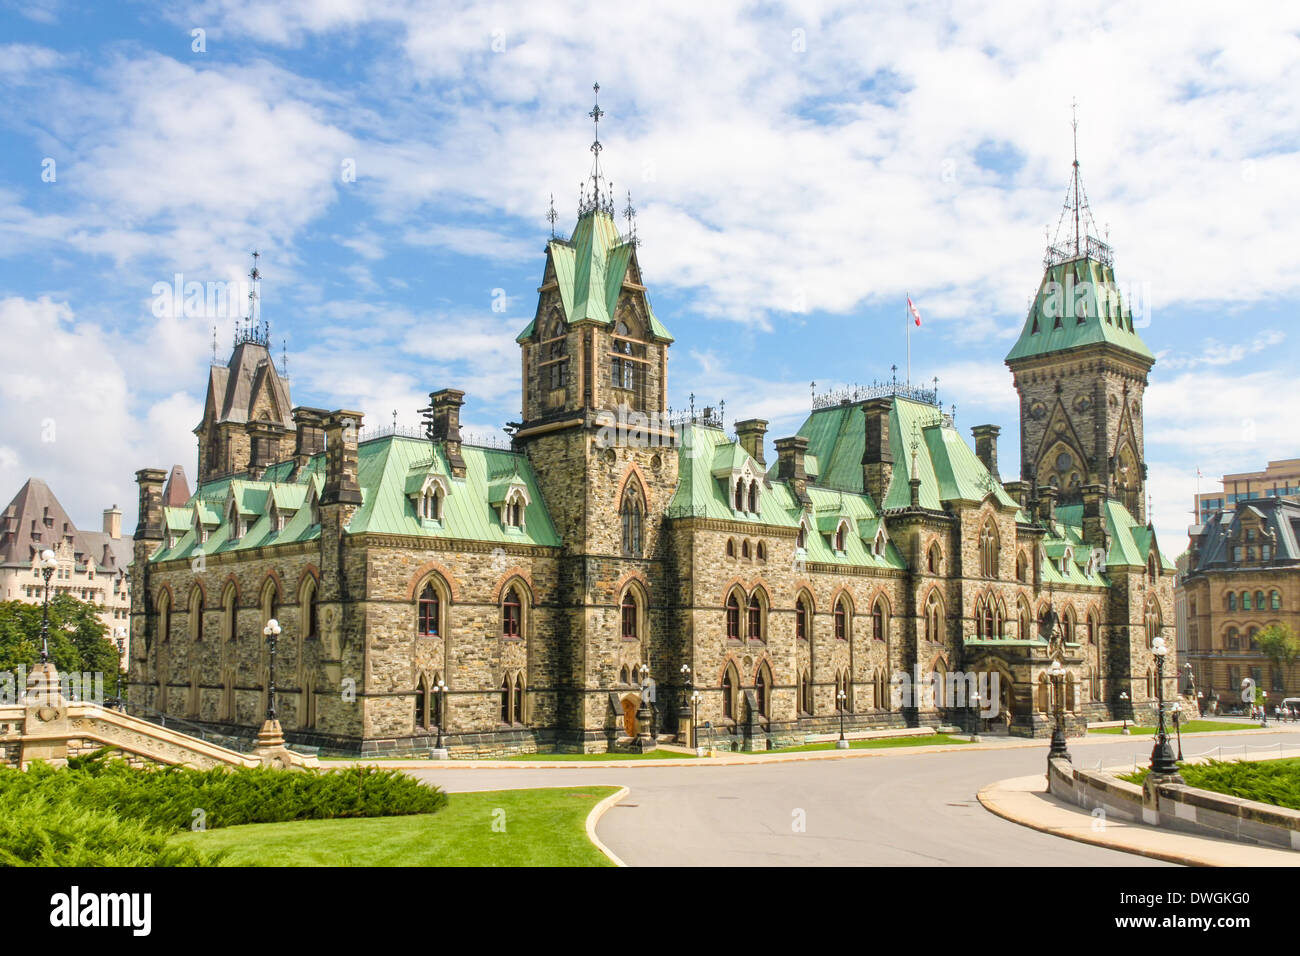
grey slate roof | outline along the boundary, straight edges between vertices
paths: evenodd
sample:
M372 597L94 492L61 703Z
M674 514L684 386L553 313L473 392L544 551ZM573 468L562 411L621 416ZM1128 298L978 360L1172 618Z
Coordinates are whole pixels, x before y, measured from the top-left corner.
M280 416L275 423L291 429L293 425L288 387L276 371L268 349L257 342L245 341L235 347L227 366L211 366L205 414L214 413L216 422L247 423L254 396L264 387L269 388Z
M27 480L0 516L0 565L29 568L34 556L46 548L57 548L66 541L72 544L78 565L82 565L87 559L94 561L98 572L124 572L132 559L130 538L112 539L102 531L79 531L44 480L34 477Z
M1300 563L1300 502L1270 496L1239 502L1235 511L1220 511L1215 513L1201 525L1188 530L1198 547L1197 563L1192 572L1231 566L1233 541L1237 538L1242 519L1247 516L1256 517L1262 522L1262 528L1272 531L1272 543L1274 551L1269 564Z

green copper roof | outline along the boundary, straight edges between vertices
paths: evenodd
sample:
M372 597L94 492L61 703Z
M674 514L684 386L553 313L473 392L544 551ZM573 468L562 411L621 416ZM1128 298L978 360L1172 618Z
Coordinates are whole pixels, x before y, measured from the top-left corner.
M1171 571L1175 569L1172 562L1160 552L1152 529L1137 522L1120 502L1105 498L1103 505L1107 533L1110 538L1110 547L1106 560L1107 564L1141 567L1146 566L1148 554L1154 549L1160 561L1163 570ZM1082 522L1082 504L1059 506L1055 512L1058 523L1069 526L1079 526Z
M981 501L991 490L1001 505L1014 508L1017 504L991 476L970 447L935 405L895 396L890 413L890 450L894 461L892 479L882 507L887 510L910 505L911 443L914 435L917 439L916 473L920 479L920 506L940 510L944 501L957 500ZM865 446L865 417L862 403L837 405L815 410L797 433L809 440L808 453L822 466L817 481L818 486L861 494L863 477L861 462ZM768 477L777 473L774 465Z
M1154 361L1154 357L1133 326L1131 308L1123 302L1114 278L1113 267L1091 258L1079 258L1051 265L1045 272L1037 294L1018 340L1005 359L1010 362L1095 344L1107 343L1126 350L1148 361Z
M509 451L462 445L467 474L463 480L451 477L442 447L420 439L393 436L362 443L358 449L358 479L363 497L346 530L347 534L380 533L505 543L557 546L561 543L539 492L534 472L525 457ZM164 547L150 559L156 561L241 550L320 537L320 525L312 522L312 501L318 499L324 483L324 455L317 455L291 483L292 461L270 467L261 481L225 478L202 484L184 508L167 509L168 528L183 533L172 548ZM522 529L503 526L492 504L493 491L499 484L523 485L527 498ZM443 476L448 488L440 520L420 519L413 500L429 474ZM231 540L227 504L233 497L247 526L242 537ZM208 540L199 546L194 528L195 507L211 527ZM284 528L276 530L271 517L272 504L284 519Z
M761 469L736 442L731 440L721 429L689 424L678 433L679 483L667 509L670 516L693 516L796 529L805 513L790 487L770 474L764 482ZM872 552L879 514L868 496L809 485L807 491L811 501L804 557L805 561L865 567L904 568L906 563L891 541L879 555ZM733 511L729 482L732 466L738 468L748 461L751 471L759 477L758 514ZM842 553L832 550L834 531L842 520L848 520L850 530ZM727 468L725 477L716 477L715 469Z
M567 322L571 323L584 320L611 323L634 252L634 244L622 240L613 219L601 209L580 217L570 240L552 239L547 246L548 259L552 264ZM654 315L647 295L645 299L651 333L660 340L673 341L672 336ZM534 333L535 319L516 338L521 343Z

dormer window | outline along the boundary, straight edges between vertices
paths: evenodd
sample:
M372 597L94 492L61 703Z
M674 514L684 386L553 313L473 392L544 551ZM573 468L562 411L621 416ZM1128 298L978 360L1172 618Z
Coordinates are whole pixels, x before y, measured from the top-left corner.
M846 548L847 534L847 521L841 521L837 526L834 534L833 543L833 547L836 552L844 552Z
M507 493L505 499L501 504L499 512L502 525L508 528L523 530L525 526L525 510L528 503L528 498L522 486L513 486Z
M750 514L758 514L758 485L757 481L752 481L749 486L748 499L748 510Z
M438 488L429 488L421 495L419 514L422 519L431 520L440 520L442 512L442 500Z
M228 510L227 519L229 528L229 532L228 536L230 540L238 540L242 535L242 525L237 503L232 499Z
M739 511L744 511L744 481L738 478L735 485L734 500L734 510Z
M883 528L878 530L873 543L873 556L880 557L884 555L887 544L887 539Z

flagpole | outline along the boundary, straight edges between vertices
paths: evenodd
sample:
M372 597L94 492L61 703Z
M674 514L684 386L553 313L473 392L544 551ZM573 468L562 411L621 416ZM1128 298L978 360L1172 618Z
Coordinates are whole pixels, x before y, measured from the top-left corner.
M910 292L905 293L905 322L907 350L906 365L906 382L910 386L910 336L911 318L907 306L907 302L910 301Z

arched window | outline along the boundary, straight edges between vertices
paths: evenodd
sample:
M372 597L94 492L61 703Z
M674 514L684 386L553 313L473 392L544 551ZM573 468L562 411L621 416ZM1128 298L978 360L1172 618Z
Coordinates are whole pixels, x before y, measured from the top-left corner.
M420 500L420 515L421 519L440 520L442 516L442 500L440 488L436 485L431 485L424 492Z
M809 620L807 606L803 597L801 596L796 600L795 615L795 624L796 638L799 640L808 640L809 634L808 624Z
M165 590L160 593L158 601L158 633L160 642L165 643L169 641L170 637L171 613L171 593Z
M1226 648L1230 650L1238 650L1240 642L1238 629L1234 627L1229 627L1226 632L1225 643Z
M802 550L806 550L807 540L807 528L801 519L797 533L796 540L796 548Z
M766 550L764 542L759 541L756 546L756 556L759 561L764 562L766 561Z
M926 601L925 608L925 634L926 640L932 643L941 643L944 638L942 627L942 609L940 600L936 591L931 591Z
M508 674L503 680L500 690L500 718L502 724L509 725L513 723L511 716L511 709L513 701L513 693L512 680Z
M440 634L440 608L441 603L437 589L430 582L425 584L419 596L417 621L417 632L420 636L435 637Z
M728 539L726 546L726 553L727 557L735 558L736 554L735 542L734 539Z
M736 687L737 683L733 666L729 664L723 674L721 683L722 699L722 715L724 720L734 720L736 711Z
M1227 597L1227 611L1236 611L1237 607L1236 592L1228 592Z
M1281 593L1277 590L1273 590L1271 593L1271 610L1280 610L1282 605L1281 602Z
M739 511L744 511L744 485L742 479L737 479L734 494L734 510Z
M1097 640L1097 620L1094 612L1089 611L1086 618L1086 639L1088 644L1095 644Z
M502 604L502 636L509 639L517 639L522 637L522 603L517 588L512 585L505 593Z
M805 670L801 674L799 680L799 709L802 714L809 715L813 714L813 701L812 684L809 672Z
M1251 651L1258 651L1258 646L1256 636L1259 628L1252 626L1248 628L1246 636L1247 640L1247 648Z
M765 664L758 669L755 680L755 696L758 715L765 718L769 715L771 683L771 677Z
M624 555L639 557L643 554L643 530L644 504L639 488L630 483L625 492L623 502L620 509L620 515L622 530L622 550Z
M842 597L836 601L834 609L834 636L836 640L847 640L848 636L849 613L845 599Z
M872 607L872 635L874 640L885 641L887 637L888 619L888 613L883 598L877 598Z
M1255 608L1258 610L1262 610L1266 609L1265 596L1263 591L1255 591Z
M986 521L981 531L979 540L981 560L981 573L984 578L996 578L998 574L998 558L999 548L996 529L991 519Z
M726 637L731 640L740 640L740 604L735 591L728 595L726 603Z
M304 639L313 639L319 637L318 622L317 587L315 579L309 575L304 579L299 599L300 629Z
M846 540L846 523L842 522L836 528L834 539L834 550L838 552L845 552Z
M263 625L272 618L278 619L278 603L279 597L277 587L273 579L268 579L263 589L261 605Z
M758 485L757 481L752 481L749 486L748 499L748 512L755 515L759 512L758 505Z
M1067 607L1062 622L1062 632L1066 643L1075 643L1075 613L1073 607Z
M189 607L189 635L192 642L202 642L202 612L203 596L201 591L196 585L191 592Z
M623 640L637 640L639 636L639 610L636 599L630 588L624 595L621 605L621 629Z
M993 639L1003 639L1005 636L1005 620L1006 616L1005 605L999 596L995 602L991 601L994 605Z
M747 633L750 640L764 641L764 615L762 602L757 591L750 595L747 611L748 623Z
M1253 610L1251 592L1247 591L1242 591L1240 599L1242 610Z
M1017 553L1016 566L1016 579L1023 583L1027 583L1029 579L1029 565L1028 558L1024 551Z
M236 597L237 598L235 585L231 583L226 588L223 594L223 633L226 640L233 642L237 637Z
M1158 567L1155 556L1154 554L1149 554L1147 565L1147 575L1149 581L1154 582L1158 575Z
M526 722L525 705L525 691L523 673L516 673L514 683L514 693L512 705L512 711L513 723L522 724Z
M1032 640L1032 614L1028 604L1022 595L1017 602L1017 639L1022 640Z
M928 550L927 563L927 569L929 573L934 574L940 573L942 562L942 552L938 542L932 544Z
M744 540L742 543L742 557L745 559L749 559L751 555L751 550L749 540Z

